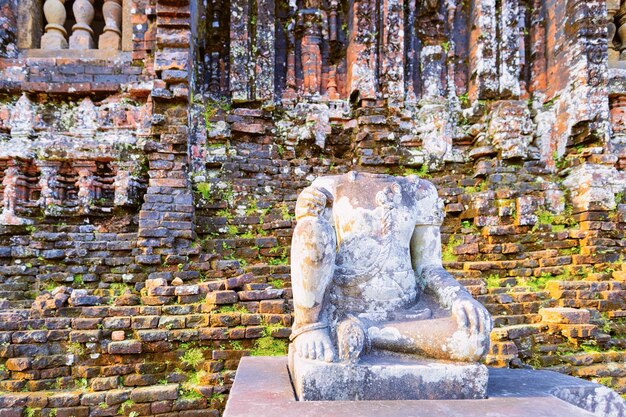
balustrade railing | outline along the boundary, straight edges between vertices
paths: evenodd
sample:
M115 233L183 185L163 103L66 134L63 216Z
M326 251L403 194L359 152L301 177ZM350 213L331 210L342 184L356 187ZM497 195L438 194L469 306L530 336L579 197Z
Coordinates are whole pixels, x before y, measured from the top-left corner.
M94 18L96 14L94 6L95 0L45 0L43 11L47 22L44 33L41 39L41 49L50 50L66 49L83 50L97 48L94 38L96 34L93 27ZM97 50L120 50L122 39L122 0L103 0L102 5L102 16L104 20L104 27L98 38ZM71 29L71 34L68 39L68 31L66 27L67 15L66 2L71 2L73 16L76 22Z

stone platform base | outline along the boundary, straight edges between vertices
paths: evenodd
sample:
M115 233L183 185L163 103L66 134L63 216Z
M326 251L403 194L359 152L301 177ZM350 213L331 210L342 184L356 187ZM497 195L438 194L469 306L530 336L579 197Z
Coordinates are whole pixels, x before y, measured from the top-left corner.
M408 359L398 356L390 356L368 355L361 358L357 364L331 363L302 359L290 349L289 360L290 375L298 399L308 401L367 400L481 399L486 397L488 374L487 366L476 363L450 362Z
M486 399L476 400L334 401L297 401L289 377L286 357L245 357L241 360L223 417L300 417L341 416L376 417L442 417L446 416L481 417L591 417L626 417L626 404L617 393L603 386L576 378L548 371L501 369L489 368L489 380Z

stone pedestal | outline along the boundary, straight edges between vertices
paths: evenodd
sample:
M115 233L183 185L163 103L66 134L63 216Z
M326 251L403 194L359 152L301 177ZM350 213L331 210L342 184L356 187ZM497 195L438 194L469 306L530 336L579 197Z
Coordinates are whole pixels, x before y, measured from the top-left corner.
M418 359L387 354L370 354L362 357L357 364L339 363L329 363L299 358L290 348L289 359L290 376L298 398L304 401L373 400L480 399L487 397L488 368L482 364Z
M240 363L223 417L309 417L332 416L387 417L440 417L444 416L475 417L553 417L558 416L577 417L626 416L626 403L615 391L595 383L549 371L488 368L489 380L486 399L377 401L297 401L289 377L286 357L244 357Z

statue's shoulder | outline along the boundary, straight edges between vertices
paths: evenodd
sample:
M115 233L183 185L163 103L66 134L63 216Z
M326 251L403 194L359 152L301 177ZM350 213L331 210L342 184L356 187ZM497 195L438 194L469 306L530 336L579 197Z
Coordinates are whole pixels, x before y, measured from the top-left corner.
M412 183L414 196L416 200L417 217L416 224L419 225L441 225L445 216L444 209L444 202L438 195L437 189L433 183L427 180L426 180L413 175L407 177L407 180Z
M337 185L341 183L341 181L345 179L346 174L341 175L332 175L319 177L314 180L311 184L312 187L320 188L324 189L330 193L335 198Z
M426 199L438 196L437 189L433 183L425 179L421 178L416 175L410 175L405 178L413 185L414 191L417 197L421 199L426 198Z

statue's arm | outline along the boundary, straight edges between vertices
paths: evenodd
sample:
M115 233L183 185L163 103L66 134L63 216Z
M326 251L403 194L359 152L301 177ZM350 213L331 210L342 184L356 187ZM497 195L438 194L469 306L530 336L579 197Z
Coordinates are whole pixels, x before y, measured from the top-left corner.
M490 315L486 308L473 298L466 288L454 279L443 267L442 262L440 230L438 225L417 225L411 238L411 254L413 267L417 274L428 291L434 294L441 306L450 310L460 328L469 329L471 333L487 339L493 327L493 323Z
M414 230L410 243L412 265L423 285L436 296L442 306L449 308L460 298L471 297L468 291L443 268L442 257L440 227L436 225L417 225Z

